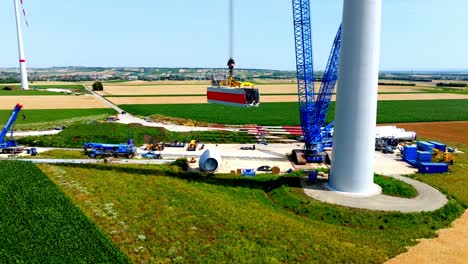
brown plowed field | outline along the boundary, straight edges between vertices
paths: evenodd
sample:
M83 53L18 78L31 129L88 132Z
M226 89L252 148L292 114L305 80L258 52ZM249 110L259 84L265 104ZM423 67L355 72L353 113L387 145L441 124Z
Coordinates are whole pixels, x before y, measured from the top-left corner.
M198 104L207 103L206 97L202 96L187 96L169 97L171 96L163 97L140 97L137 96L133 97L107 97L107 99L117 105L124 104ZM425 100L448 99L468 99L468 95L452 94L437 94L431 93L429 94L381 94L378 98L379 101L399 100ZM261 96L261 102L265 103L270 102L297 102L297 95L274 95L270 96ZM335 101L335 96L331 99Z
M418 263L431 264L440 264L444 263L451 264L464 264L468 262L468 209L462 216L454 222L452 228L437 231L438 237L434 239L425 239L415 246L410 248L408 252L400 255L385 263L390 264L414 264Z
M408 123L394 124L398 127L404 128L404 129L417 132L418 136L422 138L437 139L443 142L450 143L459 143L468 144L468 121L458 121L456 122L442 122L420 123Z
M109 108L109 106L97 99L93 96L89 95L83 96L70 96L62 95L60 96L0 96L0 109L9 110L16 104L19 103L23 105L25 109L82 109L105 108Z

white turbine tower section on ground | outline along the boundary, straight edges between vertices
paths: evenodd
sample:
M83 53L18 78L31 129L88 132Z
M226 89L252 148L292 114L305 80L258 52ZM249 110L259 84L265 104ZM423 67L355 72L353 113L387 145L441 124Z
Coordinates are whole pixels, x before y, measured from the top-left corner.
M343 14L342 43L336 104L333 154L332 167L328 187L334 190L364 196L371 196L382 191L374 182L374 159L378 85L380 54L380 44L382 0L345 0Z
M21 81L21 88L25 90L29 90L28 78L27 75L26 62L24 52L22 35L21 28L21 23L19 11L19 7L18 0L13 0L14 2L16 18L17 31L18 43L19 61L20 65ZM23 13L24 15L24 10Z

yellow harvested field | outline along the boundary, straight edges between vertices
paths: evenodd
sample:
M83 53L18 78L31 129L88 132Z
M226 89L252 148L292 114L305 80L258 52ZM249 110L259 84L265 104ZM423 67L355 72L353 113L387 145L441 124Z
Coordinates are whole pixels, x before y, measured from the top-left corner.
M200 104L207 103L206 97L202 96L192 96L186 97L183 96L179 97L111 97L106 99L117 105L124 104Z
M19 103L23 105L25 109L82 109L105 108L110 108L105 103L97 99L93 95L77 96L68 96L62 95L64 96L0 96L0 110L11 110L13 106Z
M104 95L166 95L192 94L206 94L207 85L171 85L139 86L124 86L104 85L104 91L98 93Z
M108 97L107 99L117 105L122 104L200 104L207 103L206 97L202 96L195 96L163 97L139 97ZM379 101L404 100L426 100L449 99L468 99L468 95L450 94L434 94L387 94L379 95ZM275 95L271 96L261 96L261 102L265 103L270 102L297 102L298 98L296 95ZM335 95L331 100L335 101Z
M118 82L112 83L108 83L109 85L116 86L148 86L167 85L169 86L174 85L202 85L206 86L211 82L206 80L200 81L195 81L197 80L189 81L144 81L136 80L138 81ZM106 86L106 83L103 84Z
M403 93L420 92L424 89L428 89L427 88L415 86L399 86L383 85L379 85L379 93L385 93L392 92Z
M210 84L205 82L204 84L190 85L192 84L164 85L156 85L132 86L128 85L124 86L116 85L105 85L104 91L98 93L105 96L112 95L177 95L206 94L206 90L209 85ZM297 85L293 83L289 84L260 85L255 87L259 89L260 93L267 94L272 94L297 93ZM320 83L316 83L315 86L316 90L318 91L320 87Z

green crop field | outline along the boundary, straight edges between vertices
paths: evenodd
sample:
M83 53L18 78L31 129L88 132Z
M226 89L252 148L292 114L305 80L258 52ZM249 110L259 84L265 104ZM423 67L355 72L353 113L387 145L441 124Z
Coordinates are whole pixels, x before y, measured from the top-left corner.
M244 178L232 175L202 175L184 172L181 165L146 166L130 165L71 165L40 165L41 169L63 189L83 211L87 212L101 229L110 235L115 244L136 263L146 262L209 263L231 262L236 263L284 263L289 262L312 263L380 263L405 251L407 246L415 245L416 239L434 237L436 230L447 226L464 212L464 208L454 199L437 212L408 214L376 212L348 208L322 203L305 196L300 186L300 178L265 175L252 178ZM68 182L74 182L78 187L69 187ZM462 184L466 187L468 182L465 178Z
M299 112L297 103L263 103L257 108L239 108L221 105L212 104L174 105L121 105L121 107L130 113L143 116L149 116L157 114L172 117L182 118L212 123L239 125L240 124L277 125L299 125ZM468 121L468 100L426 100L424 101L380 101L378 104L378 123L419 122L448 121ZM332 102L328 116L327 121L333 120L335 104Z
M20 111L19 115L15 124L15 129L38 129L49 128L54 126L65 125L76 122L82 122L103 119L106 117L115 113L114 109L82 109L38 110L29 110L25 109ZM0 124L5 124L11 114L12 110L0 110ZM23 114L25 117L23 120Z
M111 144L125 143L130 139L134 139L135 144L141 144L145 143L145 137L149 141L152 136L154 142L171 142L175 140L182 142L188 142L193 139L197 139L199 142L208 143L230 143L234 142L241 143L251 143L255 142L253 136L243 133L210 131L204 132L189 132L179 133L173 132L160 128L145 127L141 125L137 125L133 124L127 125L115 123L97 123L93 124L76 124L68 127L57 135L47 136L31 136L18 139L19 143L33 146L52 147L61 147L82 148L84 142L105 142Z
M129 263L127 257L119 251L73 203L69 198L32 163L12 161L0 161L0 263Z

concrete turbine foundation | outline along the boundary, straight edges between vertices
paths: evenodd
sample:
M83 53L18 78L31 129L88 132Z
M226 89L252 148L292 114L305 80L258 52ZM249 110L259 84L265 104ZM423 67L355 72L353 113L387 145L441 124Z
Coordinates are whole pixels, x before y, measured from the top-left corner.
M374 176L374 158L377 103L380 48L381 16L382 0L344 0L341 55L336 106L333 154L332 165L328 188L334 190L356 196L371 196L380 193L381 189L373 182Z

